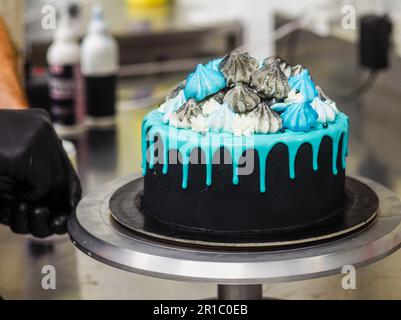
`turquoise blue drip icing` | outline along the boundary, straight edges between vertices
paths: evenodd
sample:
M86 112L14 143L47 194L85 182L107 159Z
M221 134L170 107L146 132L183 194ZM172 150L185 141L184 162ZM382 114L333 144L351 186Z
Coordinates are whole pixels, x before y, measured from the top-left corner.
M233 169L232 184L240 184L239 167L239 162L244 152L249 149L253 149L258 153L260 172L260 192L266 192L268 172L266 172L266 165L268 156L275 145L282 143L287 147L289 158L289 178L296 179L295 167L298 150L305 143L310 143L312 150L312 166L314 171L318 171L318 157L321 142L326 135L332 139L332 171L334 175L338 174L337 159L341 139L343 135L343 147L341 151L342 166L345 170L348 151L348 130L349 124L347 115L339 113L335 121L326 128L319 124L308 132L296 132L287 129L285 133L269 134L256 134L248 137L236 137L229 133L220 133L212 132L202 135L193 131L171 127L161 122L162 114L157 111L153 111L146 116L142 126L142 152L143 156L142 169L143 175L146 175L147 164L146 153L148 145L150 150L149 165L150 170L155 166L154 151L154 142L155 136L159 136L163 144L163 173L167 175L169 162L168 155L169 150L177 149L182 156L182 188L186 189L188 185L188 175L191 152L199 147L205 155L206 164L206 177L205 182L207 186L212 185L212 179L213 157L220 148L226 148L231 155Z
M319 145L315 144L312 145L312 157L313 161L312 166L314 171L318 171L318 157L320 145L320 142Z
M191 150L189 146L188 148L184 148L184 150L180 150L180 151L182 155L182 168L183 172L182 181L182 188L185 189L187 188L188 184L188 173L189 169L190 155L192 150Z
M263 193L266 191L266 161L269 153L273 146L265 146L267 147L258 151L259 160L260 174L260 192Z
M212 182L212 167L213 155L213 151L211 147L209 145L209 149L208 147L205 154L206 160L206 184L207 186L211 186Z
M149 168L152 169L154 168L155 161L154 158L155 153L154 146L155 133L154 132L150 132L149 135L149 158L150 156L149 163Z
M168 160L169 152L168 154L169 146L168 139L164 138L163 141L163 147L164 145L163 154L163 158L164 162L163 165L163 169L162 173L165 175L167 174L168 170Z
M212 170L213 160L213 156L219 149L218 145L212 145L210 142L211 142L209 138L209 146L207 149L209 150L209 155L206 155L207 159L206 168L206 184L207 186L211 186L212 184Z
M238 185L239 183L239 178L238 174L239 162L241 158L241 157L246 150L246 147L243 142L247 143L246 142L244 138L245 137L233 137L233 142L231 150L232 161L233 171L233 177L232 181L234 185Z
M146 160L147 154L147 136L146 138L148 128L147 123L147 118L146 116L142 123L142 137L141 141L142 151L142 175L144 175L146 174L147 164L147 158Z
M299 147L305 142L301 141L297 141L292 143L290 144L292 145L287 145L288 150L289 154L289 174L291 180L295 179L295 166L296 156L298 152Z
M348 148L349 130L349 120L347 117L347 125L348 129L345 131L343 141L342 158L342 166L344 170L346 167L346 158L348 155Z
M337 162L338 150L338 146L340 142L341 134L340 136L336 135L333 140L332 145L332 171L334 175L337 175L338 173Z

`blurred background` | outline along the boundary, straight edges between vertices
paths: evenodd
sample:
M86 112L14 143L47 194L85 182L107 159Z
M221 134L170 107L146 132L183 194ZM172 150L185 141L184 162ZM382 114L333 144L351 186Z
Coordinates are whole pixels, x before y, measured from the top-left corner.
M236 48L248 52L259 60L276 53L291 63L307 65L314 79L351 119L350 150L347 167L348 174L363 175L380 183L401 195L401 2L394 0L310 0L306 1L286 0L277 1L259 0L96 0L0 0L0 12L7 25L15 52L18 70L30 107L47 109L53 115L60 135L65 141L70 155L76 164L86 194L109 180L140 171L140 126L144 115L157 106L168 92L198 64L223 55ZM167 281L132 274L103 265L75 249L67 236L41 240L11 234L8 228L0 226L0 294L7 299L158 299L205 298L215 295L215 285ZM293 283L264 285L265 294L273 297L317 299L331 298L368 299L401 299L401 253L396 253L384 260L357 270L357 290L342 290L341 275ZM55 104L62 80L79 81L56 69L60 65L82 66L84 86L76 85L88 96L103 92L108 103L101 112L93 106L85 114L78 108L74 124L63 116ZM46 291L41 288L42 267L49 264L57 269L57 290ZM93 32L109 30L103 42L89 41ZM86 40L87 45L79 55L74 50ZM80 92L69 103L78 105ZM91 10L94 4L100 5L104 12L98 10ZM63 47L59 41L69 40L69 46Z

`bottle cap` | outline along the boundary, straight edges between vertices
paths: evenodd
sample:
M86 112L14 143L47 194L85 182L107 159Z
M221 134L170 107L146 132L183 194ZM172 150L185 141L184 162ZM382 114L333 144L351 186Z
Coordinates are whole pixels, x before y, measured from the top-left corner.
M57 40L68 41L72 41L76 40L76 35L72 27L71 20L68 11L64 10L63 9L60 13L60 17L58 23L57 28L55 32L55 39Z
M98 33L107 32L107 28L106 24L104 20L103 10L101 6L97 4L92 7L91 20L88 27L88 32L91 33L93 32Z

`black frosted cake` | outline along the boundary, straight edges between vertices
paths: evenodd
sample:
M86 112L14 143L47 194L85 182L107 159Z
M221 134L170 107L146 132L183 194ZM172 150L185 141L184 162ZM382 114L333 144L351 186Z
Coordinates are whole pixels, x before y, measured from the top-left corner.
M143 208L144 214L173 230L185 230L186 232L236 234L267 234L314 227L327 223L343 209L345 198L345 160L347 155L348 119L313 81L307 69L299 65L293 67L278 57L267 58L261 63L247 54L234 51L222 59L214 60L205 65L199 65L166 99L159 109L149 113L144 120L142 130L142 142L144 185Z

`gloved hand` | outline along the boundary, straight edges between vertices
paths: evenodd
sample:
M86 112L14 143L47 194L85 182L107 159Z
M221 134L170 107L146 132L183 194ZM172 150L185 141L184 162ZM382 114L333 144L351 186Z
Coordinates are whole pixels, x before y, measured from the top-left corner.
M37 109L29 110L0 110L0 222L9 225L13 232L23 234L30 233L38 237L46 237L54 233L61 234L67 232L67 217L76 207L82 193L79 180L63 148L60 140L54 130L47 112Z

